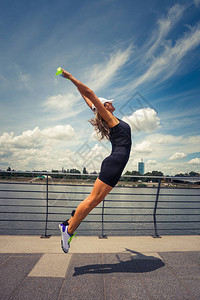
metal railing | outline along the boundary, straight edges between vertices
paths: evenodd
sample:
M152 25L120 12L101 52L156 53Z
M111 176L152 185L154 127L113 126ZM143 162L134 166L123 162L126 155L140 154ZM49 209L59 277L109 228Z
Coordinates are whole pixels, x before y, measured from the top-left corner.
M195 184L187 185L182 184L180 188L165 188L164 183L182 180L193 182L199 178L185 177L131 176L123 176L119 186L115 187L102 203L94 209L82 223L78 230L79 234L88 235L99 235L99 237L104 238L108 235L151 235L154 237L160 237L160 234L199 234L200 230L200 188L191 188ZM96 177L97 175L66 174L66 173L59 174L43 172L36 173L0 172L5 178L0 180L0 234L38 234L44 237L48 237L53 234L59 234L58 228L58 224L63 221L82 200L89 195L92 189L92 184L78 183L70 184L66 182L66 177L71 176L74 180L77 176L86 180L92 180L92 176ZM30 179L26 182L15 181L16 176L29 176L45 175L44 179L39 178L39 183ZM139 179L141 180L152 180L151 187L145 188L136 188L133 180ZM60 177L60 179L52 178L55 176ZM143 186L140 181L139 185Z

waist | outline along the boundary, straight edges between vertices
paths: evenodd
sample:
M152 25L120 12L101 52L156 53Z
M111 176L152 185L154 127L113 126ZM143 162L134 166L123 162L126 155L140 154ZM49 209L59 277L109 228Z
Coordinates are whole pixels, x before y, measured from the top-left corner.
M120 145L112 145L112 153L119 153L123 152L130 153L131 147L131 142L130 144Z
M112 148L116 148L121 147L130 148L132 144L132 143L131 139L126 140L128 141L122 141L120 142L118 141L119 142L111 141Z
M130 146L132 142L131 136L127 135L122 136L118 135L111 135L110 137L110 141L113 147L114 146Z

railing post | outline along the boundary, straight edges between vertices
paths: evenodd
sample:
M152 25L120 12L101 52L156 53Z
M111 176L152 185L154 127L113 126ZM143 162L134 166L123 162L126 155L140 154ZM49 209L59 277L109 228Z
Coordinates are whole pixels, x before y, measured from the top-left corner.
M102 210L102 233L100 237L99 235L99 239L107 239L107 237L104 233L104 209L105 199L103 199Z
M46 181L46 218L45 227L45 231L44 235L41 236L41 238L50 238L51 235L47 235L47 233L48 227L47 229L48 223L48 176L47 174Z
M153 238L161 238L161 235L160 237L157 231L157 227L156 216L157 207L159 196L161 181L161 179L159 179L157 191L155 203L154 210L154 215L153 213L154 221L154 225L155 235L154 233Z

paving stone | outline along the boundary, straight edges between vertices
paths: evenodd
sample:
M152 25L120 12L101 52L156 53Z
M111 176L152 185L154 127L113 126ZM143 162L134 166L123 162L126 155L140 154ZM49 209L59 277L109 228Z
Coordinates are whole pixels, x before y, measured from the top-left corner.
M130 275L132 279L139 280L137 272L138 273L135 262L134 261L129 253L120 253L112 254L108 253L110 254L103 254L103 262L101 266L102 273L103 272L106 276L107 277L111 276L111 277L115 275L119 277L126 277L128 273Z
M198 252L170 252L172 253L161 252L160 254L166 264L171 270L174 274L181 278L186 278L190 279L194 278L200 278L200 268Z
M102 254L73 254L68 268L66 278L63 284L61 293L60 294L59 300L74 299L88 300L89 299L97 299L99 300L104 299L104 287L103 274L101 269L102 259Z
M0 254L0 265L11 255L8 254Z
M69 262L71 258L71 254L51 254L47 253L42 256L38 263L37 263L29 274L29 276L36 277L65 277Z
M162 276L165 278L174 276L173 272L167 267L163 261L158 258L151 258L147 259L139 259L135 260L136 268L138 273L144 278L159 278Z
M200 298L200 281L197 279L190 280L186 279L188 280L183 280L183 283L186 289L190 291L189 292L194 296L194 298L199 300Z
M148 290L149 294L151 294L153 299L160 300L165 300L163 299L172 300L190 300L194 299L192 295L177 278L173 277L168 278L162 277L161 276L160 280L153 280L149 278L145 278L144 284Z
M136 299L140 299L145 300L149 298L145 290L143 285L140 280L140 276L137 271L135 263L130 253L117 253L115 254L103 254L103 259L102 270L104 274L105 289L106 299L111 300L111 299L115 300L120 299L118 300L125 299L123 300Z
M38 254L39 255L25 255L15 256L13 255L8 258L0 267L0 299L4 300L8 299L25 278L40 258L42 256Z
M187 252L187 255L191 260L192 261L195 263L200 265L200 252Z
M48 278L42 277L26 277L26 278L23 282L14 293L11 298L8 299L11 300L28 300L32 299L37 300L51 300L58 299L59 294L62 284L64 280L63 278L56 278L46 277Z
M171 267L173 271L177 274L178 277L188 279L199 279L200 281L200 266L199 264L193 265L194 264L190 265L175 265Z
M166 264L173 265L190 265L195 263L195 256L198 255L198 251L197 253L185 252L159 252L160 256L162 257ZM199 258L200 260L200 255Z
M127 276L122 278L114 275L109 277L109 278L110 279L105 281L106 293L106 299L109 300L122 300L120 299L127 300L133 299L142 300L146 300L150 299L141 281L137 280L133 280L133 279L128 273Z

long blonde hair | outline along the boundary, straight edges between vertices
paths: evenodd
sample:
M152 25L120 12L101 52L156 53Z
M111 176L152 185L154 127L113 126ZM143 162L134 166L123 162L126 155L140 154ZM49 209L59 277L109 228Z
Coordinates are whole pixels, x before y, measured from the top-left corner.
M95 113L95 117L92 119L88 121L95 127L95 130L98 136L100 136L100 140L101 140L105 137L106 139L110 140L110 129L105 121L100 115L97 110Z

